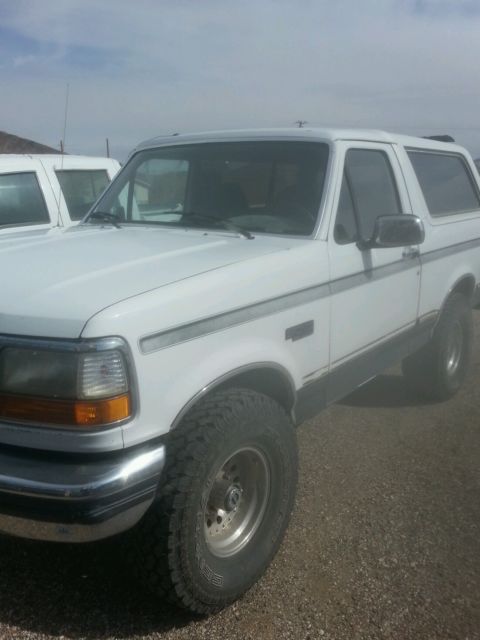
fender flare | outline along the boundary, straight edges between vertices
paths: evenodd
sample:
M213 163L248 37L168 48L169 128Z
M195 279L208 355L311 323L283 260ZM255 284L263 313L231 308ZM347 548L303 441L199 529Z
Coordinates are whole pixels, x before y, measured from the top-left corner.
M472 283L471 292L468 298L470 302L474 299L475 292L477 285L475 277L472 273L466 273L458 278L449 289L445 296L438 312L437 316L432 332L434 331L439 321L448 300L454 291L459 287L460 283L465 282L463 281Z
M222 375L208 383L190 398L190 399L177 414L170 427L170 431L174 430L180 423L187 413L204 397L230 381L244 374L259 372L266 369L273 370L282 377L290 396L288 400L289 410L291 414L296 403L297 393L293 378L287 369L283 366L274 362L256 362L236 368Z

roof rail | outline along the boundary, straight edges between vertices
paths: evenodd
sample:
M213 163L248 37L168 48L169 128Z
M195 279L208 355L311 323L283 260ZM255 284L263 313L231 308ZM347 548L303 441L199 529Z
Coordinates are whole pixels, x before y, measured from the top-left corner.
M423 136L423 138L428 139L436 140L442 142L449 142L454 143L455 139L451 136L447 134L440 134L442 135L437 135Z

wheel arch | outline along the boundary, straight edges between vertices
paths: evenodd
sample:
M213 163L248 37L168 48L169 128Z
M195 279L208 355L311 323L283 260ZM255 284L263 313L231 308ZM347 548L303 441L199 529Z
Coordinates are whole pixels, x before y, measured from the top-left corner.
M459 278L450 289L443 304L445 304L446 300L454 293L460 293L466 296L469 301L471 301L475 292L476 282L475 278L473 274L469 273Z
M171 430L175 429L189 412L204 398L214 392L231 387L241 387L262 393L275 400L291 415L296 402L296 388L292 377L286 368L274 362L260 362L239 367L219 377L206 385L193 396L183 407L172 422Z
M448 301L453 294L458 293L464 295L469 302L472 303L477 285L475 277L472 273L465 273L465 274L457 278L449 288L441 304L435 324L436 327L441 316Z
M440 310L440 314L448 300L453 294L458 293L464 295L470 303L473 298L476 286L476 281L475 276L471 273L465 273L465 274L457 278L450 287L445 295Z

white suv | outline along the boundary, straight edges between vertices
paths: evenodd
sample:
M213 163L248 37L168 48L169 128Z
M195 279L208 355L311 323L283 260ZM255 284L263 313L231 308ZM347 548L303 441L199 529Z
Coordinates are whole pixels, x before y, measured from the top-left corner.
M139 147L82 224L25 245L2 247L0 258L0 374L0 530L14 535L48 540L85 542L131 529L130 557L156 593L196 612L210 613L235 600L259 578L278 549L294 503L297 472L295 426L399 360L412 391L443 400L456 393L467 374L472 345L472 306L478 301L480 277L480 193L478 173L467 151L453 144L370 131L296 129L286 130L208 133L154 140Z
M54 155L46 154L26 155L0 154L0 235L30 231L35 230L41 234L53 227L70 226L82 219L121 167L118 161L109 158L65 155Z

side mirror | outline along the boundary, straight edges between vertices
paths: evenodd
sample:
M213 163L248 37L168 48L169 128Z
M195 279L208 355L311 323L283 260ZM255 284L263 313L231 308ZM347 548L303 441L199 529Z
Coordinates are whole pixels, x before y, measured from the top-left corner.
M405 246L423 244L425 237L424 225L419 217L412 215L406 214L404 215L394 215L380 216L376 219L373 234L370 240L358 243L359 249L404 247Z

